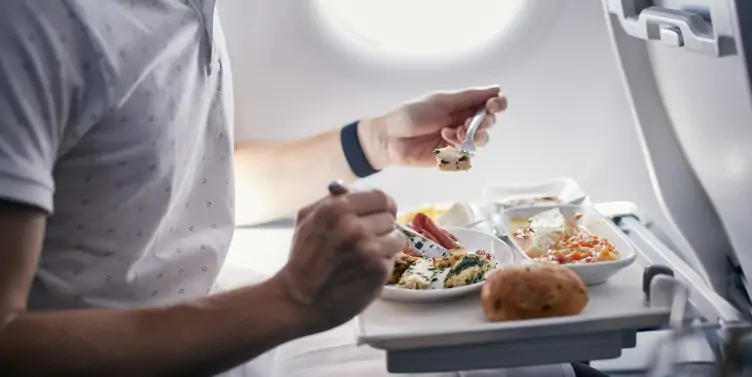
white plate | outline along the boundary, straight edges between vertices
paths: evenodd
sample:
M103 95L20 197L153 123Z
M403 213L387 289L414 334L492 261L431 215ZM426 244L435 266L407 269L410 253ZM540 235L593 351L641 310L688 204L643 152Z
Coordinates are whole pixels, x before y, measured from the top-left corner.
M514 252L506 243L492 236L479 231L465 228L453 227L445 227L445 229L455 235L458 239L459 243L469 250L484 250L490 253L495 259L499 266L509 265L515 262ZM385 300L405 302L433 302L447 300L461 297L469 294L478 293L483 283L479 282L471 285L460 287L442 289L416 290L397 288L393 286L385 286L380 296Z
M518 199L526 199L545 196L554 197L565 203L578 198L585 196L586 194L574 180L570 178L556 178L540 183L527 185L507 186L496 185L490 186L486 186L483 191L484 199L490 202L501 204L508 201ZM589 199L582 204L590 204Z
M507 209L502 212L502 225L510 236L510 245L527 257L526 253L515 243L511 234L514 230L512 223L512 218L528 218L544 211L558 207L567 219L572 219L577 212L583 215L576 223L583 226L592 234L606 239L619 250L621 256L620 260L582 264L563 264L575 272L589 286L603 283L621 270L633 263L636 258L636 253L632 244L623 232L619 229L609 220L589 206L581 206L567 205L555 206L518 207Z

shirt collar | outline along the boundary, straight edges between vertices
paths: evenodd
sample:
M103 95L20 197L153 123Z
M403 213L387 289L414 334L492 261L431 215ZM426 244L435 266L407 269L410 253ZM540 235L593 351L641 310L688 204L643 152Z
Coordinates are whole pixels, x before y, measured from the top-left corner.
M213 31L214 24L214 20L216 5L216 0L197 0L200 6L199 10L200 10L203 16L204 20L204 26L211 42L213 39L214 29Z
M207 73L211 75L212 69L212 65L214 42L214 20L217 0L186 0L194 9L198 13L201 15L201 19L204 30L205 44L207 48L206 67Z
M213 36L213 30L214 16L216 5L217 0L186 0L186 3L190 5L196 12L200 14L203 22L204 27L209 36Z

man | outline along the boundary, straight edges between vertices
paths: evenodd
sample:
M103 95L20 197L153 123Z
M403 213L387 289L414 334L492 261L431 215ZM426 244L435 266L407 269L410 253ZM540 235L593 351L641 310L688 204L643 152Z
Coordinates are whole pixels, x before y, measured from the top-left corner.
M234 153L249 164L245 172L269 193L270 211L258 215L257 220L270 219L300 209L290 262L279 274L261 284L207 297L221 267L233 234L233 165L231 72L212 0L0 0L0 261L0 371L3 376L208 376L235 367L282 343L337 326L360 312L377 294L404 239L394 229L395 203L380 191L326 194L327 183L336 177L349 181L392 165L426 166L433 163L432 148L457 143L464 137L466 119L483 105L490 113L475 141L482 146L488 139L486 130L507 104L497 88L438 94L338 130L294 142L240 142Z

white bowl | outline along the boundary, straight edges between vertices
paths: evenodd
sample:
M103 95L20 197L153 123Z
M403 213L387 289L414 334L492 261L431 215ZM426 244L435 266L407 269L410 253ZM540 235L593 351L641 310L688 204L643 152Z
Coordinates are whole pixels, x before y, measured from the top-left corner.
M502 211L502 225L506 230L512 247L521 252L526 258L530 259L514 240L512 233L517 229L513 223L513 218L529 218L539 213L558 207L566 218L571 219L578 213L583 215L576 223L583 226L592 234L602 238L606 238L620 253L620 260L580 264L562 264L573 271L588 285L595 285L603 283L620 271L634 262L636 258L636 253L632 243L621 230L616 227L614 223L597 212L591 206L581 205L552 205L550 206L516 207Z
M399 288L389 285L385 286L382 291L381 296L385 300L405 302L433 302L454 299L479 292L483 282L479 282L471 285L459 287L440 289L416 290ZM490 253L495 259L499 266L509 265L515 262L515 258L514 251L504 242L488 234L475 230L465 228L453 227L445 227L445 229L455 235L460 243L469 250L484 250Z
M486 186L483 191L484 199L489 202L498 204L502 204L511 200L520 199L527 199L539 197L555 197L560 200L563 204L585 196L586 194L574 180L570 178L556 178L547 181L533 184L509 186L499 185ZM531 206L550 205L557 203L550 203L548 204L537 204ZM590 204L589 199L582 204Z

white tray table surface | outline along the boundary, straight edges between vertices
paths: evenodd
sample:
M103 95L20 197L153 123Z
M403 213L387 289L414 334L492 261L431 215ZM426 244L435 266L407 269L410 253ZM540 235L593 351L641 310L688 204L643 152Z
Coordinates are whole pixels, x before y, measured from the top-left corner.
M589 303L580 315L564 317L495 323L486 322L478 296L468 297L456 301L410 304L376 300L358 319L358 341L376 348L388 350L405 350L434 347L478 344L492 342L508 342L536 338L613 331L650 329L664 327L668 320L669 308L651 308L645 305L642 290L642 280L643 266L636 262L618 273L604 284L588 287Z

